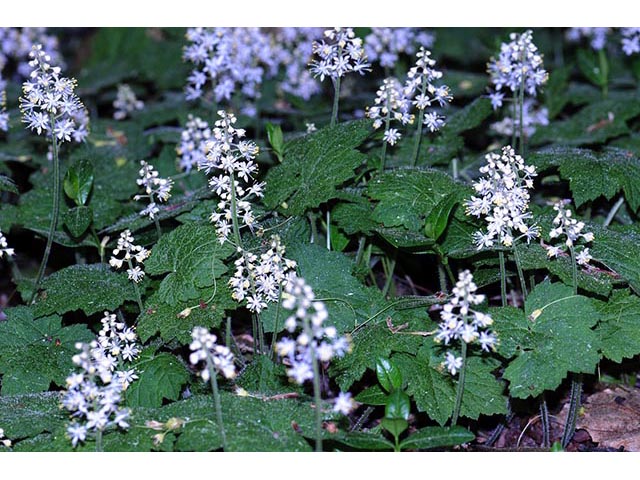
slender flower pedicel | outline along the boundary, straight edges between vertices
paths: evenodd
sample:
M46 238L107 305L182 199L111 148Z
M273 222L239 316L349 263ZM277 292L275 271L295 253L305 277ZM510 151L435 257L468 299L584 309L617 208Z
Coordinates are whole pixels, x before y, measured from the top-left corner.
M31 300L33 302L47 265L54 233L58 222L59 206L60 177L59 173L60 165L58 154L59 145L68 140L83 141L88 134L87 124L88 118L85 107L74 92L76 84L75 80L61 76L61 67L51 65L52 58L43 50L42 45L34 45L29 55L31 59L29 65L33 69L28 80L23 85L23 95L20 99L20 107L22 114L22 120L31 130L49 137L51 143L53 166L53 200L51 221L44 254L37 276Z
M189 347L192 352L189 357L189 363L194 366L204 364L199 374L205 382L209 381L211 385L213 393L216 412L216 417L224 449L227 449L226 435L223 421L219 390L217 380L217 374L220 373L227 379L233 379L236 375L236 371L234 363L234 357L228 347L217 344L217 337L209 332L206 328L196 326L192 331L192 341Z
M148 216L154 221L159 239L162 233L157 216L159 212L159 208L156 203L156 201L166 202L170 197L173 184L173 180L159 177L159 172L150 164L143 160L140 163L141 167L139 174L140 178L136 180L137 184L145 189L145 194L138 194L133 197L135 201L145 198L149 200L149 205L140 212L140 216Z
M275 346L278 356L284 359L287 369L287 375L297 383L301 385L309 380L313 381L314 395L316 406L316 451L322 451L322 422L320 376L320 365L333 359L341 357L350 351L350 338L339 336L335 326L323 326L328 317L328 312L324 303L316 300L312 288L299 276L287 283L281 306L286 310L295 312L285 320L285 329L292 334L296 334L296 338L284 337Z
M325 40L313 42L314 59L309 64L311 72L322 81L328 76L334 85L334 100L331 119L331 126L338 122L338 109L341 77L350 72L357 72L362 75L371 69L364 50L362 39L356 37L353 28L336 27L324 32Z
M497 339L496 335L487 329L493 322L491 316L472 308L472 306L481 304L486 296L476 293L477 287L470 272L466 270L459 274L458 281L452 291L453 296L448 303L444 305L440 315L441 319L437 334L434 338L435 342L442 343L446 346L457 341L461 344L461 355L459 356L451 350L447 351L443 365L453 377L459 372L455 406L451 424L456 425L460 409L464 389L468 344L478 343L483 351L489 352L495 350Z
M118 86L116 98L113 103L114 111L113 117L117 120L123 120L132 113L144 109L144 102L138 99L131 87L127 84L120 84Z

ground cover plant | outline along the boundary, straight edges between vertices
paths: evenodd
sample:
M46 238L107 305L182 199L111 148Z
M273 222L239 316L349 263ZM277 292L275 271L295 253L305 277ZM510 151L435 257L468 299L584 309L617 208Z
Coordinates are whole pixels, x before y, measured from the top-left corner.
M481 28L242 28L122 28L76 29L0 28L0 451L339 451L640 450L638 364L640 349L640 97L640 28L499 29Z

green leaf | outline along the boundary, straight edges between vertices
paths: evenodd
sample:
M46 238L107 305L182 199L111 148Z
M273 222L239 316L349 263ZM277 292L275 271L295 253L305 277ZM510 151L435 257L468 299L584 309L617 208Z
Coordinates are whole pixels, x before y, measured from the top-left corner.
M77 206L82 206L86 204L93 185L94 178L93 165L89 160L83 159L77 161L69 167L64 178L63 183L64 191L69 198L75 202Z
M551 122L548 126L539 127L530 139L532 145L537 145L548 142L578 145L603 143L610 138L625 134L630 132L627 122L640 114L640 102L634 94L628 94L617 98L599 101L584 108L567 120Z
M459 196L454 193L449 193L439 202L435 206L425 220L425 232L426 236L436 241L437 241L447 227L451 212L455 206L459 201Z
M640 353L640 330L638 326L640 322L640 298L626 291L618 291L606 302L597 302L596 307L600 313L601 318L596 330L600 337L602 344L602 352L604 357L619 363L625 358L630 358Z
M510 382L509 389L512 396L516 398L525 398L538 395L547 390L555 390L569 372L582 373L592 373L600 359L600 340L592 328L598 321L600 315L589 298L573 294L573 288L560 283L551 283L547 281L535 287L525 302L525 314L518 319L519 327L504 329L500 321L494 322L494 328L500 338L515 334L509 341L519 344L516 358L509 364L504 372L504 378ZM526 322L527 329L522 328Z
M3 373L1 395L9 395L47 391L52 383L62 387L68 375L73 369L72 357L77 351L75 347L76 342L90 342L95 336L83 325L74 325L63 328L60 317L54 316L34 319L33 309L25 307L17 307L6 310L8 321L0 323L0 373Z
M545 105L546 105L548 109L550 119L555 118L562 110L569 100L569 97L567 93L567 86L571 71L570 66L563 66L565 67L555 68L550 74L544 90Z
M159 298L170 305L175 305L179 302L198 298L200 288L213 286L216 282L227 270L226 265L222 262L233 253L234 249L228 242L222 245L218 238L214 227L209 225L183 224L167 234L163 235L153 249L151 255L145 263L145 271L151 275L158 275L169 272L161 282L158 292Z
M367 388L358 394L355 398L356 401L362 403L369 405L385 405L387 400L387 395L382 389L379 385L374 385Z
M590 224L586 228L594 233L595 238L591 248L591 253L596 261L601 263L625 279L636 293L640 293L640 257L637 252L637 245L640 245L640 234L630 231L618 232Z
M177 400L182 388L189 378L189 373L183 364L174 355L167 353L156 354L154 349L144 349L133 366L139 378L130 385L126 391L127 404L132 407L158 407L162 405L163 399L172 400Z
M137 297L133 285L128 279L126 273L121 273L111 270L108 265L98 264L77 264L55 272L44 280L41 285L41 289L34 307L34 312L37 317L54 313L62 314L70 311L81 310L88 315L106 310L113 311L127 301L135 301Z
M19 193L17 186L13 180L9 177L5 175L0 175L0 191L6 191L17 194Z
M452 446L458 445L475 440L475 435L465 428L458 426L450 427L425 427L416 431L400 443L401 450L413 449L422 450Z
M421 231L429 214L443 198L452 193L456 194L463 190L448 174L432 169L400 169L393 171L387 172L374 178L368 185L368 197L379 201L373 212L373 219L381 223L386 227L402 227L415 232Z
M209 328L218 328L225 315L225 310L231 310L238 307L238 303L231 298L231 293L224 278L220 280L214 291L213 287L198 289L198 297L194 300L177 302L174 306L164 302L158 292L151 295L145 302L145 309L139 317L137 332L141 339L145 342L157 333L164 342L178 341L182 346L191 343L191 332L195 326L201 326Z
M408 420L411 411L410 399L408 395L401 390L394 390L388 395L385 407L385 418L390 419L399 419ZM402 432L398 432L393 435L398 435Z
M606 85L608 80L608 69L602 69L598 56L598 53L590 49L579 49L577 53L577 63L580 70L590 82L600 87Z
M457 380L452 378L442 367L443 356L435 352L434 346L427 343L419 349L417 355L398 354L393 356L406 379L408 387L407 391L414 399L419 411L424 411L434 420L443 426L452 415L455 403ZM477 419L481 415L504 414L507 410L503 383L495 378L492 372L498 367L498 363L487 358L467 356L466 377L460 415L468 418Z
M610 147L605 147L600 154L586 149L563 147L552 147L530 154L527 161L542 171L554 167L558 168L561 177L568 180L576 206L579 207L588 201L594 200L602 196L610 201L618 192L624 192L625 198L635 212L640 206L640 187L637 181L640 176L640 159L629 150Z
M280 125L275 125L271 123L267 122L266 124L267 136L270 144L279 161L281 162L283 161L284 147L284 139L282 130Z
M270 169L265 177L266 185L264 203L270 209L281 207L290 215L301 215L310 208L314 208L336 196L339 187L353 178L355 169L365 162L367 156L355 150L370 134L370 120L359 120L321 129L315 132L293 140L285 144L286 157L282 163Z
M376 373L378 381L384 390L391 392L402 388L403 383L402 374L396 365L389 359L381 357L376 360Z
M334 438L339 442L354 448L365 451L375 451L394 450L394 444L379 434L364 432L348 432L347 434Z
M314 436L314 412L309 403L288 399L268 401L249 397L240 397L221 391L222 410L229 451L255 451L259 452L282 451L290 452L311 451L310 445L303 435ZM214 403L211 395L193 397L187 400L179 401L159 409L155 419L163 422L172 417L176 417L189 420L184 426L175 445L177 451L207 451L219 449L222 445L216 420ZM297 423L297 428L292 428L292 422Z
M465 131L478 127L487 118L492 114L492 109L490 100L485 97L478 97L463 108L456 112L447 119L446 124L442 131L443 135L448 136L452 136L457 135Z
M67 210L63 216L63 222L73 237L80 237L90 226L93 220L93 211L91 207L85 206L77 206Z
M5 436L15 443L17 439L33 437L43 432L53 432L62 426L67 420L67 415L60 407L60 397L59 392L46 392L40 393L9 395L3 394L0 398L0 424L4 430Z
M367 198L356 194L347 196L343 195L339 198L343 201L338 204L332 209L331 218L332 222L334 223L348 235L353 235L359 233L370 235L377 226L378 228L378 223L371 219L372 212L373 210Z

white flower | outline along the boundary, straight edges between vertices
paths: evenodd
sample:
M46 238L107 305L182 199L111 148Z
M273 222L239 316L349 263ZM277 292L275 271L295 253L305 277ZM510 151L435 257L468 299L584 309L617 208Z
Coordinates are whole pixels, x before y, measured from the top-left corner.
M72 443L72 447L76 447L79 442L84 442L86 438L87 432L87 427L80 424L74 423L67 426L67 433Z
M173 179L160 178L158 171L154 169L153 165L147 163L143 159L140 163L141 167L139 174L140 178L136 180L137 184L145 188L145 195L140 194L134 195L134 200L139 200L143 198L148 198L150 203L147 207L140 212L140 216L148 216L153 220L159 211L159 209L155 203L156 199L165 203L170 197L173 184Z
M370 70L370 65L367 60L363 45L362 39L356 37L352 28L345 28L338 27L324 32L327 41L314 42L312 47L313 53L317 57L312 60L310 64L310 69L314 76L319 76L322 82L326 76L335 79L343 76L349 72L357 72L361 74Z
M114 269L120 269L126 263L129 268L127 270L128 278L137 283L144 277L144 272L139 265L134 266L133 261L141 264L151 254L148 250L141 246L133 244L134 239L129 229L121 233L117 242L117 246L113 251L109 263ZM122 254L122 258L118 258Z
M557 213L553 221L555 227L550 231L549 236L551 239L565 237L563 246L546 246L547 254L550 257L555 257L566 252L565 246L571 249L577 248L577 243L581 238L587 243L594 241L594 236L592 232L583 232L585 226L584 222L575 219L571 210L565 207L570 203L570 200L562 200L553 204L553 208ZM587 247L576 254L576 262L583 266L587 265L592 258Z
M202 361L205 362L199 374L204 381L210 380L211 369L218 371L226 378L235 378L236 372L234 361L234 357L228 347L216 344L217 337L209 332L206 328L196 326L192 331L192 341L189 347L192 352L189 357L190 363L195 366Z
M445 362L444 360L444 365L452 376L456 375L458 371L462 366L463 361L462 357L458 357L454 356L451 352L447 352Z
M2 258L4 254L5 255L10 256L14 255L14 250L13 248L9 248L8 245L6 238L2 232L0 230L0 258Z
M117 120L121 120L127 117L131 113L144 108L144 102L137 99L135 94L128 84L120 84L118 86L116 98L113 103L114 111L113 117Z
M338 396L335 400L333 411L340 413L344 415L348 415L354 410L356 406L356 402L352 398L351 394L348 392L340 392Z

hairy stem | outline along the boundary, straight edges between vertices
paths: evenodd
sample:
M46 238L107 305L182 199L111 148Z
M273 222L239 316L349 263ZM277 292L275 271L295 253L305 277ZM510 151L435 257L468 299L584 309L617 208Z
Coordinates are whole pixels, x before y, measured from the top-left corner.
M521 287L523 298L523 300L526 300L528 294L527 290L526 281L518 252L517 245L514 244L513 248L514 256L515 261Z
M501 277L501 293L502 307L507 306L506 278L506 269L505 262L504 251L500 250L499 253L500 275Z
M223 446L223 450L228 450L225 428L224 427L222 412L220 395L217 380L217 373L212 359L209 353L207 353L207 367L209 371L210 381L213 393L216 419Z
M339 98L341 77L336 77L338 78L333 79L334 91L334 98L330 123L330 126L334 126L338 121Z
M51 220L44 253L39 268L29 304L33 303L37 294L39 287L42 282L52 247L53 239L57 226L59 214L60 190L60 162L59 157L58 144L54 134L55 124L55 117L50 113L51 135L53 162L53 192L52 213Z
M606 228L610 225L621 206L623 205L625 200L623 195L621 196L614 205L609 212L602 226Z
M542 430L543 434L542 443L542 448L550 448L550 429L549 414L547 406L546 399L543 392L540 399L540 414Z
M467 360L466 358L467 354L467 346L466 342L462 341L462 350L461 354L462 358L462 365L460 371L456 393L455 405L454 408L451 425L453 426L457 425L459 415L462 402L466 372Z

